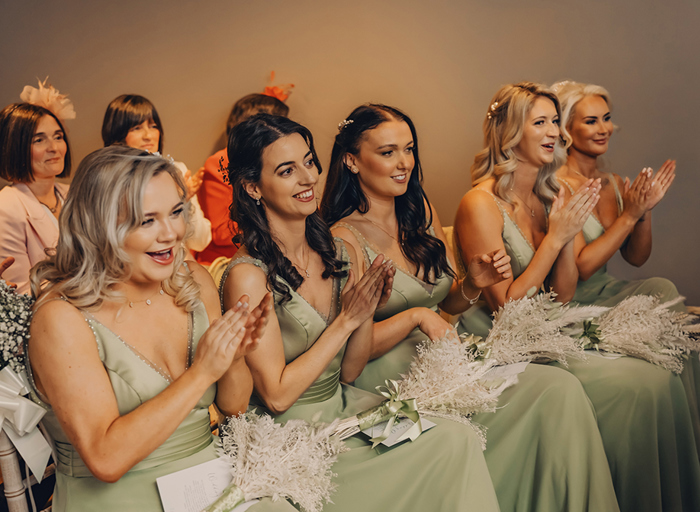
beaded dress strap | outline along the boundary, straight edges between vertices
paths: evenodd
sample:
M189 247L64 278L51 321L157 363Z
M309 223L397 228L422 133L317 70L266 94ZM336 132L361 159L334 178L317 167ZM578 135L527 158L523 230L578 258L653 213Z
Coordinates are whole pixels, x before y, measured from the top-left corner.
M624 202L615 177L612 173L608 173L609 178L613 185L617 204L618 208L618 216L622 214L624 207Z
M369 268L371 264L367 250L368 249L376 250L371 245L359 231L354 226L342 221L335 224L334 227L342 227L347 229L351 232L358 242L362 248L362 252L365 264L365 268Z
M226 312L224 309L224 287L229 274L233 267L241 263L247 263L252 264L258 267L267 275L268 273L268 268L266 264L260 260L249 256L238 256L232 260L224 271L219 282L219 296L222 315Z

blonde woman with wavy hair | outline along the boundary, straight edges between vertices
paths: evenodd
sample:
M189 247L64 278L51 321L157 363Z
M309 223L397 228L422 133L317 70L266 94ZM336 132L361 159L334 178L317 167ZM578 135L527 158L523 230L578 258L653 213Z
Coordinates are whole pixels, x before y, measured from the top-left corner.
M697 376L700 372L700 364L697 355L688 359L680 376L643 360L630 357L611 359L592 357L587 362L573 361L568 368L582 383L596 410L621 510L625 511L700 510L700 467L697 449L700 431ZM660 277L628 282L616 279L607 272L606 264L618 249L625 260L637 266L645 262L651 250L651 210L664 196L674 178L675 162L668 160L654 176L650 168L641 171L633 183L605 170L601 161L615 127L612 122L610 94L600 86L567 81L553 85L563 106L562 131L567 143L560 150L566 153L566 163L556 172L565 193L569 197L573 190L592 178L601 180L600 200L574 240L573 250L579 278L573 301L579 304L613 306L631 295L658 295L664 301L678 297L674 283Z
M33 292L38 298L27 348L29 373L34 399L48 409L44 422L55 443L57 472L52 510L162 511L156 483L158 477L214 459L217 455L208 412L215 396L228 412L246 411L253 381L243 358L255 348L267 322L272 301L268 295L251 312L246 295L222 317L216 291L208 273L194 262L185 262L184 242L187 220L185 187L179 171L164 159L133 148L113 146L90 153L80 164L60 217L61 233L55 253L31 271ZM288 509L286 502L268 507Z

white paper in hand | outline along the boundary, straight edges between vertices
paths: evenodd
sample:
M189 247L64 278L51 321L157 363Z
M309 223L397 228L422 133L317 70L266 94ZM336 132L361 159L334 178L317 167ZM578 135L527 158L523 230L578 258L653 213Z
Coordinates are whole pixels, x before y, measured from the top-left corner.
M232 479L229 464L223 460L218 458L211 461L177 472L161 477L156 480L163 507L164 512L200 512L216 500L223 492ZM234 512L242 512L259 501L252 500L235 508Z

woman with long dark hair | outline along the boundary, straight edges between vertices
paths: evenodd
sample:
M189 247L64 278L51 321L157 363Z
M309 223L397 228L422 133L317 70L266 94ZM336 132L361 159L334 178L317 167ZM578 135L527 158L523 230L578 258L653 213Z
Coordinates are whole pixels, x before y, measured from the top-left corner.
M381 105L364 105L355 109L342 123L333 148L329 176L323 197L322 211L326 220L334 223L332 231L367 259L380 251L398 262L392 295L385 306L376 311L371 363L354 384L366 390L387 378L395 378L407 369L419 343L444 336L450 326L437 314L438 306L451 313L460 312L475 303L482 289L511 278L510 259L502 247L476 254L469 260L467 277L454 278L454 258L446 250L446 242L437 215L423 192L417 133L409 117L397 109ZM475 415L474 420L488 427L485 456L502 511L553 510L616 510L615 498L601 440L594 416L581 385L562 370L530 364L519 377L520 382L502 393L496 412Z
M234 191L232 217L238 223L241 246L223 277L221 290L223 309L231 309L243 289L254 303L271 290L274 295L274 312L257 350L245 357L254 378L254 402L281 422L294 418L325 421L349 417L377 404L381 397L346 384L355 380L366 364L372 342L372 316L378 304L390 294L393 271L380 254L370 262L362 276L354 249L333 238L317 209L314 189L321 169L309 130L286 118L260 114L236 126L231 133L228 146L229 178ZM491 511L499 509L475 431L461 424L435 419L436 427L422 434L413 442L380 454L357 436L345 441L351 450L340 455L335 467L338 486L328 510L401 511L435 510L448 511L469 509Z

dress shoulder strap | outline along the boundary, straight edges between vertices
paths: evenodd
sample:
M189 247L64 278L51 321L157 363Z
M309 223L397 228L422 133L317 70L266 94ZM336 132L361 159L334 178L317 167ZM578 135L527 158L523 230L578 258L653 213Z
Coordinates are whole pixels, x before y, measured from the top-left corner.
M608 173L609 178L613 185L617 204L618 208L618 216L622 214L624 207L624 202L615 177L612 173Z
M574 188L570 185L568 181L562 178L557 178L558 181L566 186L572 195L576 192L575 191Z
M219 297L222 310L222 314L226 312L223 310L224 298L224 286L231 270L235 266L242 263L247 263L255 265L263 271L267 276L268 272L268 268L266 264L259 259L248 256L237 256L232 259L222 274L219 284Z
M365 264L365 268L369 268L370 264L370 257L367 251L369 249L375 252L380 252L372 246L360 232L358 229L348 223L342 221L335 224L334 227L342 227L348 229L353 235L362 249L362 254ZM344 243L342 243L343 249L346 251L346 260L347 258L347 252ZM340 240L342 242L342 238L334 237L336 240Z
M507 213L505 209L501 203L495 195L485 190L477 188L472 188L472 191L479 191L484 193L490 196L493 200L497 206L504 220L506 219Z

